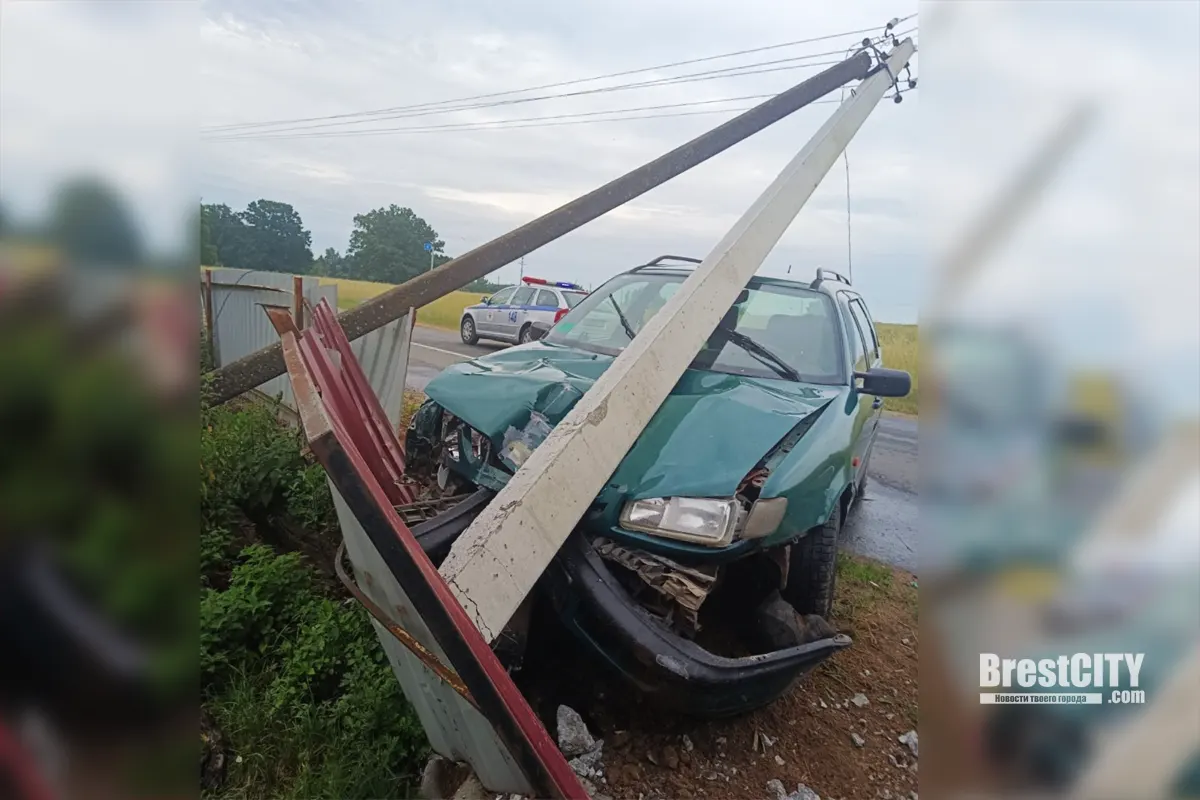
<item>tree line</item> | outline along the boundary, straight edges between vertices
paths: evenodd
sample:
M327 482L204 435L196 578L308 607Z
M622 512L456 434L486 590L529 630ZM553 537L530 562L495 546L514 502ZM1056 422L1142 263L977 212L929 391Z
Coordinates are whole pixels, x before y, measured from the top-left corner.
M444 252L445 243L430 224L411 209L393 204L356 215L345 254L330 246L319 256L313 255L311 232L305 228L300 214L289 203L260 199L247 205L243 211L235 211L225 204L202 204L200 219L201 261L204 265L401 284L430 269L431 257L424 244L431 242L433 267L451 260ZM463 287L471 291L493 292L501 286L482 279Z

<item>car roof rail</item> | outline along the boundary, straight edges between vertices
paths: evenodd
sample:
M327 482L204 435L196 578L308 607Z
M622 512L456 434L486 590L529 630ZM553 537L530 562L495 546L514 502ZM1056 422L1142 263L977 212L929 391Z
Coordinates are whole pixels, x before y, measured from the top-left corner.
M638 266L629 271L634 272L649 267L662 266L665 261L675 261L694 264L701 264L703 260L689 257L672 255L662 255L655 258L651 261L645 264Z
M816 276L810 285L810 289L816 289L828 276L849 286L852 283L846 277L835 271L818 267L816 271Z

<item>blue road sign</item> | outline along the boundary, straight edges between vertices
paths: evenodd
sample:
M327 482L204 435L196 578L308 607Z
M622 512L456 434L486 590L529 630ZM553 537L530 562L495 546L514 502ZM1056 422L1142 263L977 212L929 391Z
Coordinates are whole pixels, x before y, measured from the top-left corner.
M433 250L433 246L431 242L428 242L424 243L424 249L426 252L430 252Z

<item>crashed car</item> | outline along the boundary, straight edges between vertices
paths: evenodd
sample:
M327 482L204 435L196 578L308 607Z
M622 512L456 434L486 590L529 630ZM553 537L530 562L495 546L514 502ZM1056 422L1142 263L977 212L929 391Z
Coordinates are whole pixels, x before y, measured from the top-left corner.
M740 713L772 701L801 674L852 642L830 625L840 529L864 485L883 398L907 395L912 381L907 373L882 368L880 343L863 299L842 276L820 269L812 283L765 277L751 279L605 485L544 575L539 590L568 629L642 691L675 707L711 717ZM613 278L588 296L536 341L453 365L427 384L427 401L414 416L405 440L409 470L434 475L447 493L498 491L684 281L690 271L668 262L688 259L662 257ZM445 529L462 531L462 513L451 509ZM733 630L733 641L708 641L718 630ZM421 527L444 544L436 519Z

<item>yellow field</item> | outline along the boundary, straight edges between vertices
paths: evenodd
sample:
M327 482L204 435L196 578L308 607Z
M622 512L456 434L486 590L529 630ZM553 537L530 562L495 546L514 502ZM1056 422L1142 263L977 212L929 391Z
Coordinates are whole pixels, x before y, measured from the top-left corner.
M886 410L913 415L918 414L918 366L919 362L918 327L913 325L878 323L878 332L883 349L885 366L908 371L912 376L912 391L908 397L886 399L885 406ZM458 330L463 309L480 301L482 293L457 291L443 297L418 310L417 317L419 324L451 330ZM321 283L325 285L336 284L338 288L338 304L340 310L348 309L391 288L390 284L344 279L321 278Z
M912 390L906 398L887 398L884 406L887 410L905 414L917 415L919 392L918 383L919 348L918 339L918 326L899 324L877 323L877 330L883 352L884 365L889 368L904 370L912 375Z
M457 330L465 307L479 302L482 293L457 291L449 294L418 310L417 319L420 324L435 327ZM339 311L351 308L366 300L374 297L393 287L388 284L357 280L321 278L322 285L336 285L338 289L338 301Z

